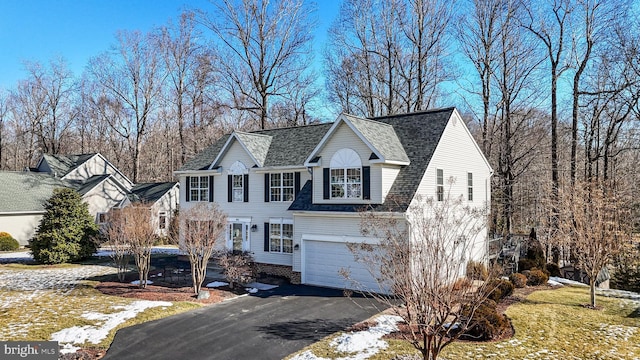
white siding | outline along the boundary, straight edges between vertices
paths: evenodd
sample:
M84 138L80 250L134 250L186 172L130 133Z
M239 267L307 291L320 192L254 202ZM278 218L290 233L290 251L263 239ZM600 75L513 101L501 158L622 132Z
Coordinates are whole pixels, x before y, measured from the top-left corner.
M127 195L126 191L116 184L112 179L108 178L83 196L83 200L88 204L88 210L95 219L96 213L107 212L113 207L119 204Z
M230 218L251 218L251 225L257 225L257 231L249 231L250 250L253 254L257 262L281 265L292 266L294 254L273 253L264 251L264 231L270 231L264 228L264 223L269 222L269 218L278 218L293 219L292 213L287 210L292 202L264 202L264 172L256 172L260 168L253 168L254 164L249 156L244 150L241 145L234 141L225 155L219 162L222 167L222 173L214 175L214 200ZM228 176L227 170L235 161L241 161L249 170L249 202L228 202L227 190ZM198 203L185 201L186 189L186 176L203 176L212 174L207 172L200 173L196 171L192 174L180 176L180 205L181 209L187 209ZM304 168L294 169L273 170L273 172L300 172L300 183L301 187L310 179L310 175ZM224 246L224 238L220 243ZM294 224L294 233L297 228Z
M27 245L29 240L33 237L41 219L42 219L43 214L0 214L0 231L7 232L20 243L21 247Z
M379 202L384 202L401 168L398 166L389 166L385 165L380 167L380 175L375 175L382 181L380 186L381 190L381 201ZM372 166L372 181L373 179L373 168Z
M451 196L463 196L467 204L480 207L490 205L490 184L491 170L464 123L455 113L446 128L421 181L416 195L436 198L436 169L442 169L444 177L445 197L451 190ZM474 248L467 257L479 260L484 256L487 231L485 230L475 239ZM467 173L473 173L473 201L469 202L467 196ZM449 186L448 181L452 176L456 182Z
M153 204L152 208L152 212L153 216L152 219L153 225L156 230L156 234L161 235L167 235L167 231L171 221L174 212L177 208L179 203L179 186L174 186L171 190L166 193L158 200ZM166 212L166 229L159 229L159 212Z

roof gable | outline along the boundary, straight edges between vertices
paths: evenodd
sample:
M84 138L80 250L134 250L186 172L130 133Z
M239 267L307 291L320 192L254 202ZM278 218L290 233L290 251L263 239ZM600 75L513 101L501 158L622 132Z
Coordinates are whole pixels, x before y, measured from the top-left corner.
M262 135L270 137L271 139L267 152L262 163L262 167L303 167L307 157L326 132L331 127L331 123L318 124L295 127L268 129L243 134L256 135ZM233 134L229 134L223 136L183 165L179 171L186 172L212 169L211 165L217 166L216 161L229 141Z
M236 132L238 131L232 133L220 151L214 161L210 164L209 169L216 167L229 149L234 140L236 140L248 154L256 165L260 167L264 166L264 162L269 150L272 140L271 136L254 133Z
M393 127L387 124L346 114L341 114L336 121L323 137L305 161L305 165L309 166L317 161L317 157L319 153L333 135L343 123L349 127L370 149L372 152L370 159L374 162L394 163L400 165L407 165L410 161Z
M92 153L88 154L66 155L57 155L43 154L43 155L38 164L38 169L42 162L46 162L50 169L52 174L56 177L62 178L63 177L90 159L97 155L97 153Z

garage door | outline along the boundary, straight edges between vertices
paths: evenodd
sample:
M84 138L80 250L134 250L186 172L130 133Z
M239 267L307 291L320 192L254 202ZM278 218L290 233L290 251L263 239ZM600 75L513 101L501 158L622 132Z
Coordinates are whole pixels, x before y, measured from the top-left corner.
M303 283L311 285L323 286L335 288L358 290L366 290L375 292L379 292L379 287L366 266L354 260L354 256L343 242L304 240L304 248ZM340 273L341 268L350 271L350 278L356 281L354 282L346 280Z

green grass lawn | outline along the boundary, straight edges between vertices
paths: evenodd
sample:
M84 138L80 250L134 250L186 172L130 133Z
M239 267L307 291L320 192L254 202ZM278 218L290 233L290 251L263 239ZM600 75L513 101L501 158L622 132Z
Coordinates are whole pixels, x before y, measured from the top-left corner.
M441 355L445 359L632 359L640 359L640 303L627 300L601 297L596 298L603 310L590 310L581 305L589 302L588 288L563 287L558 289L538 291L531 294L522 301L509 307L506 313L512 321L515 329L515 337L503 341L484 343L456 342L445 349ZM397 340L387 340L389 347L368 359L389 359L399 355L417 353L408 342ZM335 353L329 344L338 334L329 337L303 350L310 350L318 357L331 358L344 357L350 355Z

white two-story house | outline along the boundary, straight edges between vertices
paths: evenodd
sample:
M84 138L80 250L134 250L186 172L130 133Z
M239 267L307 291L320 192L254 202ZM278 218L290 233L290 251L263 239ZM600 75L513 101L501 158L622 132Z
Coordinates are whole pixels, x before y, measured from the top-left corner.
M223 137L187 163L177 173L180 179L180 207L185 209L199 202L216 202L228 215L228 228L221 242L227 249L251 251L264 272L287 276L292 282L340 288L352 286L338 272L343 268L348 268L353 278L361 285L374 287L375 282L362 264L357 263L345 244L352 242L376 242L360 235L360 210L366 206L371 211L391 211L402 217L416 197L437 197L442 191L445 179L452 177L457 179L450 192L463 195L470 204L489 205L491 168L455 108L448 108L409 114L367 119L341 114L334 123L257 131L249 133L237 131Z

